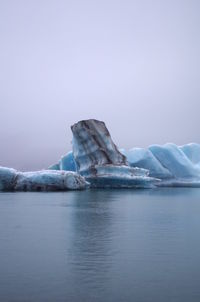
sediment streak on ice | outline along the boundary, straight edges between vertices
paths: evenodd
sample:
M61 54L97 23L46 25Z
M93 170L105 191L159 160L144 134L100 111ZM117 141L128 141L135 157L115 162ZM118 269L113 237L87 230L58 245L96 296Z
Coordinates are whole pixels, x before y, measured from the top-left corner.
M129 166L126 156L122 154L112 140L109 132L104 122L91 119L78 122L71 127L73 135L73 154L77 167L77 171L89 181L92 187L117 187L126 188L153 187L157 180L148 176L148 170L135 168Z

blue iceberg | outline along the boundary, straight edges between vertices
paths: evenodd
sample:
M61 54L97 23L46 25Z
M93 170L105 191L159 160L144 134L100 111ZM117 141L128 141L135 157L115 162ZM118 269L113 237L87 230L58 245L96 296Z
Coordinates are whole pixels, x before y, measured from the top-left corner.
M172 143L168 143L162 146L158 145L152 145L147 148L134 148L130 150L125 152L130 165L133 167L141 167L149 170L149 175L153 177L159 178L161 181L156 185L163 186L185 186L196 187L200 186L200 145L196 144L190 144L182 146L178 146Z
M30 172L19 172L13 169L5 168L0 166L0 191L58 191L75 190L88 188L88 184L82 176L74 172L68 171L56 171L46 170Z
M71 127L73 135L73 155L75 160L78 173L85 177L92 187L111 188L152 188L158 180L148 176L149 171L145 169L133 168L129 166L126 156L122 154L112 140L109 132L105 125L105 123L97 120L84 120L75 124Z
M189 143L191 144L187 144L179 147L185 154L190 160L193 164L196 164L200 166L200 144L194 143Z
M114 144L104 123L96 120L87 120L79 122L72 126L73 138L73 152L69 152L65 157L65 168L68 164L70 168L84 176L90 182L92 187L144 187L167 186L181 186L200 187L200 145L193 143L181 146L170 143L163 145L152 145L147 148L133 148L129 150L122 149L119 151L115 144Z
M195 143L180 146L170 143L163 145L152 145L147 148L133 148L129 150L121 149L120 151L114 143L104 122L92 119L80 121L71 127L73 135L73 150L64 155L57 163L51 166L46 170L31 172L19 172L13 169L0 167L0 191L8 191L12 190L25 191L52 191L59 190L84 189L89 186L93 188L153 188L163 186L181 186L200 187L200 145Z
M160 162L152 153L149 149L139 148L134 148L132 149L123 153L126 154L128 162L129 162L130 166L135 167L143 168L149 170L149 175L160 179L170 178L173 176L172 175L169 170L164 167Z
M13 190L14 187L16 182L17 175L17 171L15 169L3 167L0 167L0 191L9 191Z
M66 154L67 155L62 156L58 163L52 165L47 169L52 170L58 170L73 171L77 171L76 163L74 158L73 153L72 151L71 151Z

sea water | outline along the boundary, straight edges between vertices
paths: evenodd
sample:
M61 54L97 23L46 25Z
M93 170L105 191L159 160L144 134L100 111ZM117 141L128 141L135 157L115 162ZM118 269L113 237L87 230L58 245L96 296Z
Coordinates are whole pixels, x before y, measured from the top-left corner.
M200 301L200 189L184 188L165 188L152 190L92 190L57 193L0 193L0 302L65 302L112 302L139 302Z

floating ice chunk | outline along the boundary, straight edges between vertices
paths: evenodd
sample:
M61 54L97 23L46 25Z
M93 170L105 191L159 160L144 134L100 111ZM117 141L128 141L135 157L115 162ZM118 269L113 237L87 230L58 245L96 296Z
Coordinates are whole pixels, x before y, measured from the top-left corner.
M91 174L88 170L88 175L85 169L84 175L91 185L91 187L102 188L152 188L156 185L159 180L148 176L149 171L145 169L136 168L132 168L127 166L102 165L104 166L95 166L96 175Z
M90 119L92 120L84 120L79 122L75 124L71 127L73 134L73 152L74 156L77 166L78 171L81 173L85 170L90 169L96 165L105 165L109 164L114 165L127 165L127 161L125 155L121 154L112 140L109 132L105 125L105 123L101 121Z
M179 147L191 161L192 163L200 165L200 144L192 143L188 144L187 144Z
M0 191L8 191L12 190L21 191L55 191L62 190L60 191L70 190L85 189L89 185L82 176L74 172L70 171L59 171L47 170L32 172L18 172L13 169L6 168L0 167Z
M46 191L69 190L82 189L86 188L86 183L85 179L76 173L75 172L61 171L53 171L46 170L42 171L30 172L19 173L17 178L17 182L15 188L15 190L30 191Z
M195 186L199 185L198 184L198 179L200 179L200 145L196 144L190 144L179 147L174 144L169 143L162 146L158 145L153 145L146 149L144 148L134 148L130 150L124 152L127 157L129 164L134 167L139 167L144 168L149 170L149 175L153 177L159 178L163 180L159 185L165 184L169 185L188 184L192 187L191 178L196 182Z
M149 176L159 178L171 178L172 176L168 169L165 168L157 159L152 153L150 150L142 148L134 148L132 149L124 152L124 153L127 157L127 159L129 163L132 167L137 167L147 169L149 170Z
M161 164L161 165L169 170L173 177L178 178L189 178L194 177L192 178L199 177L200 175L200 169L194 165L180 148L174 144L168 143L163 146L155 145L150 146L149 149Z
M52 170L60 170L71 171L75 171L77 170L76 165L72 151L71 151L66 154L67 155L62 156L58 163L52 165L47 169Z
M57 164L53 164L47 168L49 169L47 170L60 170L60 166L59 163L55 163Z
M95 120L84 120L86 121L81 121L75 124L71 127L73 134L73 152L77 167L78 172L82 175L89 181L91 186L93 187L132 188L141 188L152 187L156 180L148 176L148 171L144 169L135 168L131 168L128 164L127 158L120 152L112 140L108 130L103 122Z
M60 162L59 160L59 164L60 170L72 171L76 171L77 170L76 165L72 151L71 151L66 154L67 155L62 156Z
M15 169L3 167L0 166L0 191L9 191L14 189L14 187L17 175L17 171Z
M138 168L140 178L142 169L149 170L149 175L142 175L145 176L163 180L159 182L151 180L153 185L166 186L183 186L196 187L200 186L200 145L193 143L178 147L173 144L168 144L161 146L157 145L153 145L148 148L134 148L127 151L124 149L120 149L120 152L127 157L128 162L131 167ZM116 169L116 165L100 165L96 164L88 169L82 170L81 174L89 179L93 173L92 180L94 184L96 182L95 186L99 185L104 186L106 182L110 185L115 182L117 184L124 182L120 180L128 175L128 166L126 173L123 169L120 164L120 169ZM129 181L127 185L134 187L134 183ZM101 177L101 180L97 181L95 179L96 176ZM114 182L114 173L118 180ZM103 170L104 172L104 176L100 175ZM133 173L137 173L135 169ZM121 171L124 171L123 175L122 175ZM141 187L143 182L141 180ZM110 172L110 171L112 171L112 176ZM148 184L149 187L150 182Z

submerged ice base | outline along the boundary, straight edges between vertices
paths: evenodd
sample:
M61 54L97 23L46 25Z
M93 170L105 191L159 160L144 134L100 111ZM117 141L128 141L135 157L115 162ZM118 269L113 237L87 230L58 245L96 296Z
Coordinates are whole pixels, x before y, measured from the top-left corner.
M154 188L159 180L148 176L149 171L144 169L133 168L126 166L102 165L104 166L95 166L96 174L89 173L85 172L84 176L93 188Z

